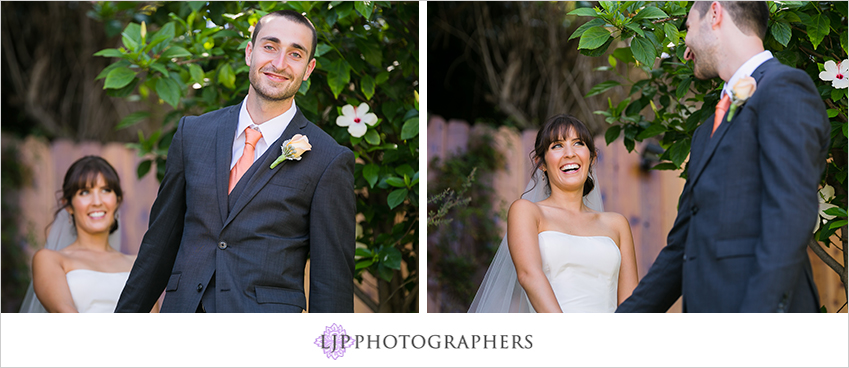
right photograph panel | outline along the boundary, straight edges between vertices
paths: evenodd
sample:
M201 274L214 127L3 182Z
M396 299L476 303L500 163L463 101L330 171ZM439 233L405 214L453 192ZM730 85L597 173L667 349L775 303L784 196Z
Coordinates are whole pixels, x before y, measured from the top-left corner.
M428 62L428 313L586 312L846 312L845 264L846 198L846 78L846 24L835 23L827 32L814 31L813 20L841 19L847 4L828 3L704 2L428 2Z

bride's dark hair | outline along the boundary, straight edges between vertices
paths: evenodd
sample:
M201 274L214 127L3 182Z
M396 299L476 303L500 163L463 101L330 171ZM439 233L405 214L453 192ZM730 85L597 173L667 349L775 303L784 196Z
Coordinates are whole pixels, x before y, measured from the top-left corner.
M571 131L574 131L578 137L586 146L590 152L590 162L594 162L597 154L592 135L586 125L574 116L566 114L560 114L549 118L543 125L537 135L535 140L534 149L530 154L531 161L534 165L532 172L532 177L534 177L533 173L545 165L545 155L552 143L566 138ZM590 175L588 175L583 187L583 196L586 196L594 187L594 183ZM544 171L546 179L548 179L548 173ZM538 184L535 179L534 187ZM592 165L589 171L591 174Z
M65 174L59 200L59 208L54 215L54 219L59 212L64 210L71 205L72 200L79 190L92 187L96 181L98 174L102 175L107 187L115 192L119 204L122 203L123 195L119 177L115 169L104 159L98 156L89 155L82 158L73 163ZM118 221L116 216L110 229L110 234L114 233L118 228ZM71 215L71 221L74 222L74 217Z

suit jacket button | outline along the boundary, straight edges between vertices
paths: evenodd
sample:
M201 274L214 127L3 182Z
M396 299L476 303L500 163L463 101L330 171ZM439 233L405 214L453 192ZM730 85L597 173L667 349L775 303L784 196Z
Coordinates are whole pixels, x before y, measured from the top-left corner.
M221 249L223 250L227 248L227 243L223 241L221 241L218 245L219 249Z
M198 292L201 292L203 290L203 286L202 284L198 284L197 289Z
M688 256L686 255L684 255L683 258L684 261L687 261L688 260Z
M698 213L698 208L697 206L693 206L691 209L691 211L692 215L696 215L697 211Z

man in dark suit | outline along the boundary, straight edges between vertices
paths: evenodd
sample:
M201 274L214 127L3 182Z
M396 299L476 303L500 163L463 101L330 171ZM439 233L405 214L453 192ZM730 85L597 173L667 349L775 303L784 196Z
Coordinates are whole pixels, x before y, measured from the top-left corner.
M780 64L763 46L769 12L764 2L696 2L688 16L685 57L694 62L694 75L702 80L720 76L726 82L716 114L695 130L692 142L688 179L680 198L678 215L663 250L632 295L619 306L616 312L665 312L682 294L684 312L817 312L819 303L806 248L814 227L818 209L817 190L826 160L830 128L823 102L809 76L802 71Z
M250 89L242 104L228 107L199 116L182 118L169 149L166 172L151 212L149 228L143 239L138 256L117 306L116 312L148 312L165 289L161 312L300 312L307 308L304 287L304 270L308 255L311 261L309 312L353 312L353 286L355 235L354 155L303 116L294 103L294 96L315 67L316 32L311 22L297 12L282 11L266 15L257 24L245 51L245 60L249 68ZM287 141L296 143L289 159L271 169L272 164L284 152L281 146Z

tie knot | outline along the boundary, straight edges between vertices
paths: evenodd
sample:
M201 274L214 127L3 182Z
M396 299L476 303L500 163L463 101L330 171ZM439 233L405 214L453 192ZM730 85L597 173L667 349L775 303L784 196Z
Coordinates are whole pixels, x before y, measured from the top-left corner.
M248 144L255 147L257 142L263 136L260 132L255 130L250 127L249 127L245 129L246 139L246 144Z
M723 96L717 105L717 110L727 111L730 105L730 97L728 94L724 94Z

